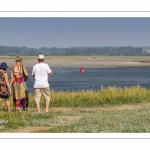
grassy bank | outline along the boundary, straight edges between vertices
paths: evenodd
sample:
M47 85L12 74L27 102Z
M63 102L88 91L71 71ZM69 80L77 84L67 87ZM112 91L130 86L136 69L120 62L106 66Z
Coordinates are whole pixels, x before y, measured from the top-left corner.
M57 92L52 90L51 93L51 107L90 107L109 106L113 105L132 104L136 104L141 103L150 102L150 89L144 88L137 85L129 88L122 88L110 87L106 88L100 87L102 88L98 91L91 90L73 91L74 92L65 91L67 92L61 91ZM29 104L30 108L34 108L35 106L33 95L31 92L29 95L29 100L30 98ZM1 99L0 106L1 110L5 108L5 106L2 100ZM41 103L41 107L45 107L45 103L42 97ZM13 101L11 96L10 100L11 102L11 106L13 106Z
M51 99L50 112L45 114L45 104L43 100L41 100L41 113L36 113L35 102L34 104L33 94L30 94L29 112L13 112L13 106L12 99L10 99L11 103L12 111L8 113L4 111L5 108L4 101L0 100L0 132L49 132L60 133L58 132L67 133L65 132L85 133L89 132L90 133L102 132L106 133L119 132L123 133L128 132L128 133L141 132L150 132L150 128L149 124L150 120L149 116L150 106L150 89L143 88L139 86L136 86L128 88L122 88L108 87L107 89L103 88L98 91L91 91L93 90L74 92L59 92L51 91Z
M60 92L51 91L51 107L96 107L103 106L108 105L106 106L113 105L132 104L134 104L146 102L150 102L150 89L143 88L139 86L132 86L134 87L127 88L123 88L109 87L106 89L102 87L101 86L101 90L98 91L90 90L85 91L85 90L80 91L76 92L64 92L60 91ZM34 107L34 103L31 102L33 102L32 99L30 102L30 106L33 107ZM31 94L31 99L34 97ZM42 100L42 104L44 107L44 104Z

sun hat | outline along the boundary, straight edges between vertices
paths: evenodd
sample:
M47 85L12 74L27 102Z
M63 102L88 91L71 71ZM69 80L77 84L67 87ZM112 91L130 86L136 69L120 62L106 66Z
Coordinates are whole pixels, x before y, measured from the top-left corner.
M44 59L44 55L39 55L38 59L40 60Z
M8 67L6 62L2 62L0 66L0 68L5 68L9 67L9 65Z

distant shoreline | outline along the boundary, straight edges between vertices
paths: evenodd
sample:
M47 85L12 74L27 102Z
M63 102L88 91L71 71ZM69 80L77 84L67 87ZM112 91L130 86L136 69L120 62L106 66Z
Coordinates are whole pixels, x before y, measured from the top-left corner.
M109 56L107 57L91 56L72 56L64 57L59 56L57 57L45 57L45 63L46 63L51 67L81 67L79 66L88 67L96 67L100 68L117 67L150 67L150 57L114 57L116 56L109 57ZM23 58L23 62L22 64L28 67L31 67L37 63L38 63L38 61L36 57L34 55L34 59L33 57L28 57L24 56ZM8 56L6 57L0 57L1 62L6 62L11 68L14 64L15 66L15 56L10 58Z

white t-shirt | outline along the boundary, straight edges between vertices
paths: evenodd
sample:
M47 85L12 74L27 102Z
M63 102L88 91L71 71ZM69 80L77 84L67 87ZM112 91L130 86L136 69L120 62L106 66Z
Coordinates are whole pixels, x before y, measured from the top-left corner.
M35 77L34 88L45 88L49 86L48 79L48 73L52 72L53 71L49 68L48 64L43 63L39 63L39 64L34 65L32 71L32 75L36 76Z

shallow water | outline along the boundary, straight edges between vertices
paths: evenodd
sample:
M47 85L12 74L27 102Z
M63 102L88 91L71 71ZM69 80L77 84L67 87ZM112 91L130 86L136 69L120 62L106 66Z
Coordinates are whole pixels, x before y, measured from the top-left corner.
M60 91L76 91L92 89L95 90L99 90L102 86L107 88L109 86L122 87L120 88L127 87L138 85L148 88L150 87L150 68L85 68L84 67L85 71L84 73L80 73L78 68L67 68L53 67L55 68L51 68L53 72L53 76L49 76L49 82L51 89L51 90ZM29 80L27 81L27 85L29 92L33 92L33 87L34 81L31 74L32 68L33 67L27 67L27 68L29 75Z

